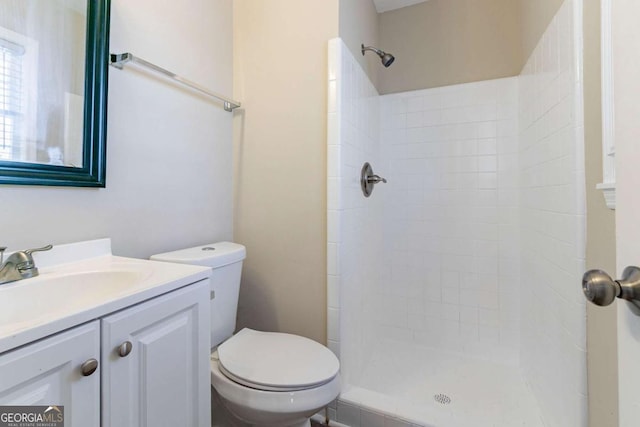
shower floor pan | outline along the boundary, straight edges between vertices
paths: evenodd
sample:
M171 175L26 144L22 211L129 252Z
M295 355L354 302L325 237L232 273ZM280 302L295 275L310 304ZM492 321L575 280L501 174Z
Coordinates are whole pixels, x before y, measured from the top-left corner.
M350 427L370 427L358 423L359 418L353 411L359 406L362 419L371 419L372 414L378 414L383 423L385 417L394 421L398 425L405 425L399 420L405 420L407 425L437 427L544 427L537 402L523 379L518 367L466 357L460 354L408 343L390 342L386 345L381 344L364 370L359 383L345 386L337 405L337 421L349 421Z

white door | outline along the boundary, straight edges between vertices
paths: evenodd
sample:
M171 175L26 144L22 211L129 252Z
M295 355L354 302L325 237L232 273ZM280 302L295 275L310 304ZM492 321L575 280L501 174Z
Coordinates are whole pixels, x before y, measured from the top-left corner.
M64 426L69 427L98 427L100 423L100 370L82 372L83 364L92 359L99 360L100 352L100 338L99 321L90 323L53 336L0 355L0 405L17 405L21 406L42 405L64 405Z
M102 375L103 410L102 427L122 427L126 426L145 427L210 427L210 408L209 321L210 306L209 281L203 281L127 309L102 319L102 357L104 361Z
M612 5L612 31L615 121L615 134L617 189L616 196L617 276L621 277L622 270L627 266L640 266L640 24L640 0L613 0ZM640 317L632 312L627 301L618 300L619 406L621 427L635 427L640 425Z

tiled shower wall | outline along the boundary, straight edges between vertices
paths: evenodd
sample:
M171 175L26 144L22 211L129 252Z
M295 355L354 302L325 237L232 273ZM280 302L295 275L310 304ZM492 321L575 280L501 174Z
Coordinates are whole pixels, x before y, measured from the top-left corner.
M381 276L382 230L382 215L384 194L388 190L383 184L379 184L371 197L365 198L360 188L360 172L364 162L370 162L375 168L380 162L379 125L379 95L354 57L340 39L332 39L329 45L328 188L328 345L341 359L343 380L346 384L355 382L373 348L375 337L375 315L372 302Z
M517 364L519 328L519 271L517 98L518 78L511 78L382 96L381 102L382 152L386 162L382 168L389 178L389 198L384 210L386 270L377 290L378 328L381 335L395 339L417 341L421 344Z
M521 361L523 371L539 402L546 424L550 427L587 426L586 347L586 308L580 285L585 266L585 191L582 81L582 0L566 0L542 38L520 77L520 149L521 183L522 299Z

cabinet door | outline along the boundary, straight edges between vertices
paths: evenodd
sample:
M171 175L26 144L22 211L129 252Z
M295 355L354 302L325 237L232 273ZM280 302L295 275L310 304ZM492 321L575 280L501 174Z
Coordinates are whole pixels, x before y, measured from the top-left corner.
M102 375L103 408L102 415L102 427L197 427L210 427L209 315L210 311L209 290L209 281L205 280L132 307L102 319L102 356L104 361ZM131 351L127 356L120 356L120 347L127 341L132 344Z
M81 365L90 359L100 360L100 330L99 320L86 324L0 355L0 405L64 405L65 427L98 427L100 419L100 369L87 377L82 374Z

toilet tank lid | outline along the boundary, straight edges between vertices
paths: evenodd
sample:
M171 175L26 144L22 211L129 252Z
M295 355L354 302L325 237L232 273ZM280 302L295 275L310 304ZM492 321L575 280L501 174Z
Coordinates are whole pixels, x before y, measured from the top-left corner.
M244 260L246 256L246 250L243 245L231 242L219 242L210 244L169 252L154 255L150 257L151 260L169 262L197 265L206 266L216 268Z

